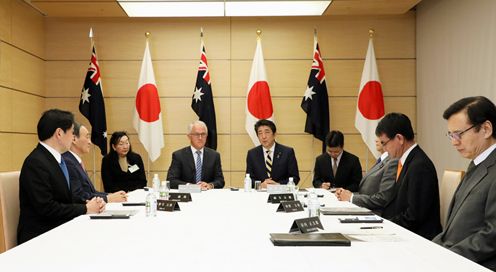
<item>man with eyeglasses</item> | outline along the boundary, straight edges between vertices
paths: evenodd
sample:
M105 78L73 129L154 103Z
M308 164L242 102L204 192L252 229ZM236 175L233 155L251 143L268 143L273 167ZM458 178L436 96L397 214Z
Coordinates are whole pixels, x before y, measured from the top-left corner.
M208 130L206 124L201 121L195 121L188 125L188 132L187 136L191 145L176 151L172 155L172 161L168 171L167 178L170 182L170 188L177 189L179 185L186 184L197 184L201 186L202 190L207 190L215 188L223 188L225 184L221 164L220 154L216 151L205 146L208 135Z
M447 108L443 114L443 118L447 120L448 136L452 144L460 154L463 157L471 160L467 171L453 196L448 213L445 230L434 238L433 241L465 257L490 269L496 271L496 141L496 130L494 126L496 122L496 106L486 97L479 96L463 98Z
M415 141L413 129L409 118L405 115L401 113L389 113L381 120L376 128L376 134L384 148L392 159L399 159L396 177L396 181L393 188L395 196L384 208L382 215L385 218L429 240L441 232L439 194L438 181L436 171L432 162L426 154Z

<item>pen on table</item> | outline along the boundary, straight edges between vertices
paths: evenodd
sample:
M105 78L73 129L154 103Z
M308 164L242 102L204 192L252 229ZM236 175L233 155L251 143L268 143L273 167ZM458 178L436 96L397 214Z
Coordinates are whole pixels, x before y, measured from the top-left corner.
M367 226L363 227L360 227L360 229L381 229L384 227L380 226Z

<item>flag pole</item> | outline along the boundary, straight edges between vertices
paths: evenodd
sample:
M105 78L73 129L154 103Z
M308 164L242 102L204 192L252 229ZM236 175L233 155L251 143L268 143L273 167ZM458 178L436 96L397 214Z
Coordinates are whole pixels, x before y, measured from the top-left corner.
M147 174L147 180L150 180L150 166L151 162L150 161L150 157L148 153L147 160L147 172L146 170ZM149 32L145 32L146 44L148 44L149 36L152 34ZM139 135L138 136L139 138Z
M256 30L257 38L257 39L261 39L262 30L258 29Z
M365 172L367 173L369 169L368 164L369 166L369 152L367 144L365 145L366 151L366 161L365 170L366 168ZM369 30L369 40L374 38L375 30L371 28Z
M94 144L93 146L93 165L92 169L93 168L92 172L93 176L93 183L96 184L96 149ZM92 27L90 27L89 36L91 45L90 50L92 50L93 44L93 32Z

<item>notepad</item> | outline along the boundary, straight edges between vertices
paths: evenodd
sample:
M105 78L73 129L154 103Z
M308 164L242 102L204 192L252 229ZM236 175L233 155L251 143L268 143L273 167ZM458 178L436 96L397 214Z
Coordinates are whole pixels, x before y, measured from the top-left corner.
M383 219L377 216L356 216L358 217L343 218L339 218L339 221L342 223L382 223L383 221Z

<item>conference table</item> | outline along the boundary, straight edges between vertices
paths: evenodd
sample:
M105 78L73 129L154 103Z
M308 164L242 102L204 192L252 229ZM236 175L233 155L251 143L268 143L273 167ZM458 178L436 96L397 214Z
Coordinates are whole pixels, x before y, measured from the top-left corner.
M278 204L267 203L268 192L256 192L232 191L228 189L217 189L192 194L192 202L179 203L180 211L169 212L158 211L156 217L146 217L144 207L124 207L119 203L107 203L107 210L139 209L138 213L128 219L95 220L86 215L80 216L40 236L14 248L0 255L0 271L213 271L258 271L303 271L307 272L328 271L472 271L490 271L483 267L386 220L379 224L362 223L342 224L338 219L350 216L335 216L321 215L320 219L324 228L323 232L335 232L344 234L351 239L351 246L275 247L270 240L270 233L288 233L294 220L308 216L307 210L292 213L276 212ZM351 203L338 201L333 194L316 188L317 193L325 195L318 200L327 207L352 207ZM129 193L129 202L143 202L146 194L142 189ZM362 226L382 226L382 229L361 229ZM300 193L299 199L306 200Z

